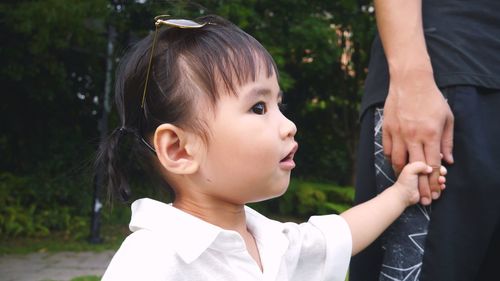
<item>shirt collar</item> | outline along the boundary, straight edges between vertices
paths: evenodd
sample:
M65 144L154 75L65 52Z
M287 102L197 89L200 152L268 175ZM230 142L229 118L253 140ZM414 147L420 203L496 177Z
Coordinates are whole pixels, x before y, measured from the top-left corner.
M129 228L133 232L144 229L159 233L169 241L175 251L186 263L190 263L197 259L200 255L210 247L218 248L221 250L226 250L228 240L235 240L235 236L240 237L236 232L225 230L217 226L213 225L174 207L170 204L166 204L149 198L141 198L132 203L132 216ZM272 246L272 252L268 253L261 252L262 258L275 260L283 255L289 245L287 239L283 239L283 224L271 220L245 205L246 218L248 227L254 236L258 244L263 245L262 249L267 249Z
M257 212L249 207L245 206L247 225L248 228L254 237L259 247L259 252L262 263L263 264L265 280L276 280L279 273L280 266L284 256L289 246L289 241L285 233L285 228L283 223L276 221L270 219Z
M190 263L199 257L213 242L223 228L218 227L180 210L170 205L148 198L141 198L132 203L132 216L129 228L133 232L144 229L159 233L169 241L174 249L186 263Z

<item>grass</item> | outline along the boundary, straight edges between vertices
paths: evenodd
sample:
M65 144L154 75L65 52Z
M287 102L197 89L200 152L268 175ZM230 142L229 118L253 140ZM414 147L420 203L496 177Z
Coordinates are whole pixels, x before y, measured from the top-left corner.
M100 281L101 279L101 277L93 275L89 275L85 276L81 276L73 278L69 281ZM41 280L44 281L56 281L54 280Z
M101 236L104 242L97 244L91 244L85 239L68 238L64 233L52 233L50 236L38 238L2 238L0 241L0 254L24 254L36 252L49 252L72 251L89 251L98 252L108 250L114 250L118 248L123 240L129 233L128 226L126 225L107 225L102 227L101 232ZM95 280L93 279L78 279L78 281L89 280Z
M101 277L97 276L79 276L81 277L77 277L70 280L71 281L100 281L101 279Z

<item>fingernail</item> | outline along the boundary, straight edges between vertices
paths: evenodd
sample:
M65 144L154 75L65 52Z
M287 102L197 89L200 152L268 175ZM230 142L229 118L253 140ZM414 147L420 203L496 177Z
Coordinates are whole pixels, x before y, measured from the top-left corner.
M434 200L438 199L440 194L437 192L432 192L432 196L433 200Z
M429 205L430 203L430 199L426 197L422 197L424 198L421 198L421 204L424 205Z

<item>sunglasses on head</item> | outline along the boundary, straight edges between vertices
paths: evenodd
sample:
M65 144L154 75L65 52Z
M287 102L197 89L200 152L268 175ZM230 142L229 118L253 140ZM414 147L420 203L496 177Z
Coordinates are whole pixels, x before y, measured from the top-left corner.
M148 65L146 75L141 103L141 110L144 111L147 89L152 62L155 47L157 39L158 29L163 25L171 27L179 28L184 29L195 29L204 27L206 24L212 24L208 22L202 23L198 23L194 21L185 19L173 19L168 15L159 15L154 18L155 24L155 33L153 38L153 42L151 47ZM155 149L146 141L142 135L142 132L140 132L141 136L141 142L146 145L149 150L156 154Z
M173 27L184 29L195 29L203 27L208 24L208 22L202 23L198 23L194 21L190 20L182 19L170 19L168 15L159 15L154 18L155 22L155 32L152 45L150 52L149 62L148 64L146 76L141 104L141 108L144 108L144 106L147 89L152 60L156 43L157 35L159 27L163 25Z

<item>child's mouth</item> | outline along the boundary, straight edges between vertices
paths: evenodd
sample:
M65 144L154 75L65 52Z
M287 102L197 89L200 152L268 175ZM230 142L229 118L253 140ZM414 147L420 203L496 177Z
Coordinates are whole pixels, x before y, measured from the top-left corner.
M295 163L293 159L296 152L298 148L298 146L296 143L288 155L283 158L280 162L280 167L285 170L290 170L294 168L295 167Z

